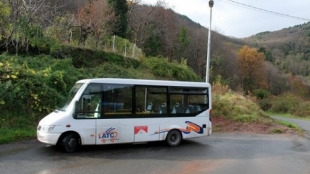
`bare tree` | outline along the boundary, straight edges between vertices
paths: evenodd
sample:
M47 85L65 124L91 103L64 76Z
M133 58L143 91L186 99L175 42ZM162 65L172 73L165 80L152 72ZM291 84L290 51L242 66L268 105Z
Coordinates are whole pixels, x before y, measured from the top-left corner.
M79 28L80 32L79 43L85 45L85 41L88 36L90 35L94 36L96 44L96 48L97 47L100 39L105 35L109 35L113 32L111 31L117 30L117 28L115 28L117 21L113 10L108 4L107 0L89 0L85 7L80 7L77 12L75 16L75 21L76 21L74 26Z
M5 44L7 48L14 47L17 55L20 48L24 48L27 53L29 48L30 43L33 45L41 45L37 42L45 43L42 38L44 37L44 30L47 26L52 24L53 19L58 15L60 15L59 11L63 6L62 1L40 0L8 0L9 5L11 9L11 13L9 18L11 23L11 27L7 31Z

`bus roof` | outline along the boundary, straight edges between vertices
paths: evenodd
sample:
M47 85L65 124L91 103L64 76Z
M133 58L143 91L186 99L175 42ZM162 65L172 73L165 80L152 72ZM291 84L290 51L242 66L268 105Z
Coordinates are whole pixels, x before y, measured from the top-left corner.
M208 83L204 82L197 82L183 81L179 81L161 80L154 80L138 79L134 79L116 78L94 78L92 79L83 79L78 81L77 83L103 83L110 84L108 83L115 84L124 84L143 85L162 86L174 86L199 87L208 87L212 86Z

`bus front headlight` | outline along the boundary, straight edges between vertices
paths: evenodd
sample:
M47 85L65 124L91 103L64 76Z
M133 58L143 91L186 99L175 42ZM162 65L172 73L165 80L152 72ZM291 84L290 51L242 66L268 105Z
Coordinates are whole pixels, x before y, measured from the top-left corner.
M41 127L41 131L48 132L52 131L55 127L55 125L51 125L47 126L43 126Z

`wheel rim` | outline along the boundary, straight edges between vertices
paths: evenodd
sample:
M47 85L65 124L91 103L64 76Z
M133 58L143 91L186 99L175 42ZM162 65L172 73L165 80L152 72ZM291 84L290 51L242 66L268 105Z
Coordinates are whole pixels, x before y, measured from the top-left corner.
M67 144L68 144L68 147L72 149L76 148L77 144L77 140L74 138L70 138Z
M172 134L170 137L170 141L174 144L178 143L180 137L176 134Z
M71 149L75 149L77 145L77 140L74 138L70 138L67 144L67 146Z

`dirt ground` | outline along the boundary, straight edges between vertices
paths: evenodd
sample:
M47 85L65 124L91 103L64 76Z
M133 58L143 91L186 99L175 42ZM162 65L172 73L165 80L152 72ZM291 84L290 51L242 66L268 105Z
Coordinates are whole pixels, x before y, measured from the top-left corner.
M245 133L264 134L299 134L301 133L297 130L281 125L275 122L263 123L245 123L233 121L222 117L214 116L213 115L212 120L213 132L241 132Z

